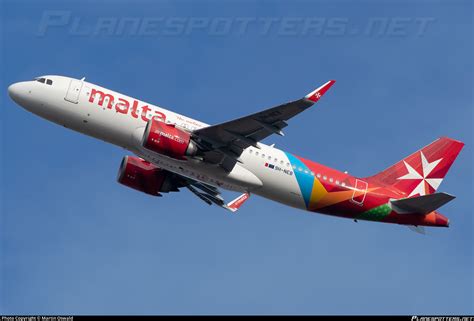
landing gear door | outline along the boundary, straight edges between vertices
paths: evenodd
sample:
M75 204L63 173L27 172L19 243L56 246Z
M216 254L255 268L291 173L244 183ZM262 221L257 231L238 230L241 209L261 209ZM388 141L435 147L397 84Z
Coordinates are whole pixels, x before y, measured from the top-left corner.
M76 104L78 103L83 84L82 80L71 79L66 95L64 99L72 103Z
M364 181L357 179L356 180L353 195L351 201L356 204L362 206L366 196L368 185L368 183Z

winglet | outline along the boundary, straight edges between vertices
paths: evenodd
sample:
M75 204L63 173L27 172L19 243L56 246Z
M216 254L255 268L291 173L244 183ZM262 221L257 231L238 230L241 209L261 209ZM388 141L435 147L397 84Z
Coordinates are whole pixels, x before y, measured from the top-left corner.
M312 92L305 96L306 99L311 101L314 103L316 103L326 92L335 82L335 80L330 80Z
M232 201L228 203L225 207L229 210L233 212L236 212L250 196L250 194L248 193L244 193Z

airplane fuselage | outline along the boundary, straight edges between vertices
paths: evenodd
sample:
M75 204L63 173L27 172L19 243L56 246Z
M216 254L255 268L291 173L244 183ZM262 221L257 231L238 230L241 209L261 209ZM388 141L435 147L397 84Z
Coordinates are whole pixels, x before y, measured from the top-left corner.
M145 149L141 142L147 122L153 117L189 132L209 126L205 123L82 80L59 76L42 76L53 84L30 81L16 83L9 88L10 94L15 101L30 112L65 127L124 148L161 168L210 185L234 191L249 192L300 209L343 217L404 224L421 225L447 226L449 221L437 213L425 216L413 215L400 215L393 211L389 204L390 199L399 199L409 196L402 191L391 189L305 159L274 147L259 143L257 148L252 146L245 149L240 157L242 162L236 164L230 172L215 164L209 164L193 158L179 160Z

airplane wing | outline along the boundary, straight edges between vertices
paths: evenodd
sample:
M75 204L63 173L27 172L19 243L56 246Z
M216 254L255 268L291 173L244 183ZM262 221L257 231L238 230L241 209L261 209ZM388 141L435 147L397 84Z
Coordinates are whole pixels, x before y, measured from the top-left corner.
M179 188L185 187L195 195L209 205L215 204L216 205L232 212L236 212L249 197L250 195L248 192L241 195L237 197L237 198L226 204L220 192L216 187L182 176L178 174L167 171L170 175L170 179L168 183L172 185L170 191L179 191Z
M282 129L287 126L286 121L300 113L316 103L335 82L334 80L330 80L301 99L281 105L253 114L223 123L199 129L193 132L193 136L198 143L200 148L205 152L204 160L210 163L219 164L228 171L232 170L236 162L241 162L239 157L244 149L250 146L259 148L257 143L267 137L273 134L283 135Z

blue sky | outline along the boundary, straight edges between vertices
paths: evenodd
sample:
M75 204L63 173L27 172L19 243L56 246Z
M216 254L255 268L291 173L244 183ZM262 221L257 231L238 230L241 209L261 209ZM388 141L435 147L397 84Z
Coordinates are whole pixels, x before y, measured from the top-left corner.
M472 2L468 1L56 1L1 1L2 127L0 253L0 313L25 314L445 314L474 314L472 187L473 101L473 27ZM59 74L87 80L209 123L218 123L300 97L331 78L338 82L316 107L291 120L285 137L271 137L265 141L302 156L358 176L372 175L441 136L450 136L467 144L439 189L458 196L440 211L451 219L450 229L429 229L426 236L417 235L403 226L354 221L319 215L312 215L254 196L236 216L207 205L186 191L156 199L116 184L116 175L124 150L65 129L41 119L16 106L7 95L8 84L46 74ZM99 28L102 22L124 23L128 17L149 27L138 31ZM251 19L247 29L239 32L235 26L243 18ZM307 21L321 23L321 29L302 30ZM212 29L212 24L220 21L231 26L228 30ZM267 31L262 23L270 18L276 21ZM172 20L176 28L162 28ZM418 21L428 22L421 32Z

